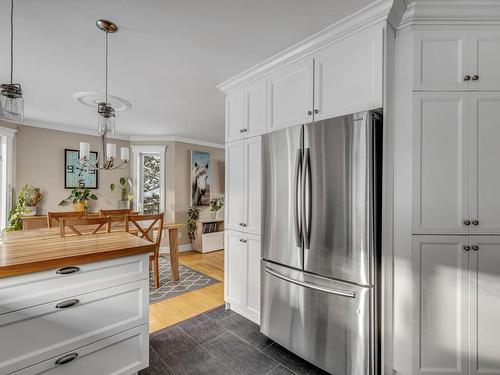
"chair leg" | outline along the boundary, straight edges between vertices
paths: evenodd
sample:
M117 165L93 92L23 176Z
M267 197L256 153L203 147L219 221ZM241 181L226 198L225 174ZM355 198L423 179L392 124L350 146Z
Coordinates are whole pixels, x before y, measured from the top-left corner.
M158 289L159 287L159 256L156 254L154 258L154 283L155 289Z

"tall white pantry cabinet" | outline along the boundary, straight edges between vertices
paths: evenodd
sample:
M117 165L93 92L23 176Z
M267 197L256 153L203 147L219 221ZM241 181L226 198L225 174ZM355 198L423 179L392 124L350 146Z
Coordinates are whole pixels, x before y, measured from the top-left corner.
M467 375L500 374L500 26L500 2L486 1L450 1L443 2L416 1L409 4L396 34L394 210L394 368L397 374L412 375Z

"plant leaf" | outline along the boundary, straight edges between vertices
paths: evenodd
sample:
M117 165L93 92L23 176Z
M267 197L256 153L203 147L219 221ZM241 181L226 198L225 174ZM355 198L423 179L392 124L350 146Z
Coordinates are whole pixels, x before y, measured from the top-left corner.
M115 189L115 185L116 184L112 183L111 182L110 187L111 192L113 192Z
M95 200L99 199L98 198L96 195L92 194L90 196L91 199Z

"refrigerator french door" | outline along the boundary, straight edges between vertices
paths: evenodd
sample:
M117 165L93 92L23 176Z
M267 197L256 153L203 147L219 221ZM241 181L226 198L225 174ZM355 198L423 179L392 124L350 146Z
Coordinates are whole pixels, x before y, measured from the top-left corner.
M380 209L380 143L382 131L381 117L374 112L368 111L277 131L263 137L263 218L261 331L278 343L320 367L334 374L366 375L377 374L378 350L378 269Z

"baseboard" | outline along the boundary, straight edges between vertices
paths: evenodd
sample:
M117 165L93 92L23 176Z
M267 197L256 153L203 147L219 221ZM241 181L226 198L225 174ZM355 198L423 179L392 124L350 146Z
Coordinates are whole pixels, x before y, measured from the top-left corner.
M182 245L179 245L179 252L184 252L191 251L192 249L192 245L190 244L186 244ZM160 254L168 254L170 253L170 249L169 246L161 246L160 249Z

